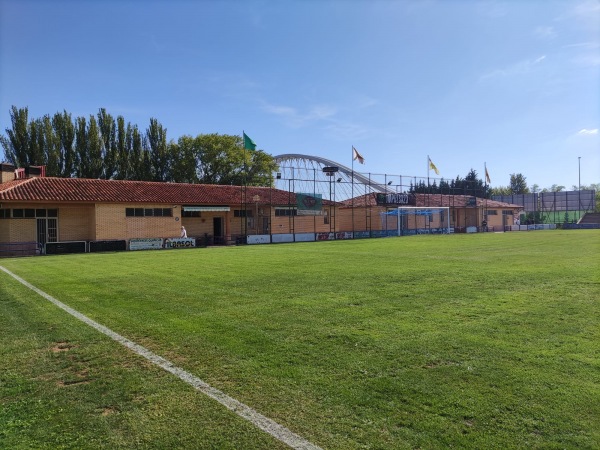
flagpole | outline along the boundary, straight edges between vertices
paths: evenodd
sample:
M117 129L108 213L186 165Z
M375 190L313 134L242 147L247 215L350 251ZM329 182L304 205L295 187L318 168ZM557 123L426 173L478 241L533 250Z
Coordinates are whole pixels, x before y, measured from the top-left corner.
M487 200L488 196L487 189L487 181L488 175L486 162L484 162L484 194L485 198L484 209L484 221L486 222L486 226L484 227L484 231L486 231L485 228L487 228Z
M352 172L351 188L352 208L352 226L353 240L355 231L354 226L354 148L352 145L351 154L351 158L352 164L351 162Z
M427 155L427 180L428 180L426 197L427 201L426 203L428 207L429 205L429 201L430 181L430 170L431 162L430 157L431 156Z
M246 212L245 201L245 195L246 173L246 147L244 139L245 132L243 129L242 142L244 151L243 155L244 159L244 171L242 176L241 191L241 200L240 223L240 233L243 234L242 239L245 240L246 238L247 223L247 219L245 216Z
M430 167L430 157L431 156L427 155L427 173L428 187L429 189Z

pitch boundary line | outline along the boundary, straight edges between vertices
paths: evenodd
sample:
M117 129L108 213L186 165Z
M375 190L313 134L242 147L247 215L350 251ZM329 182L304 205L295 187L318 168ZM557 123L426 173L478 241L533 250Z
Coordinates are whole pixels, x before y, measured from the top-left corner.
M150 361L154 364L171 373L204 394L218 402L236 414L272 436L276 439L292 448L300 450L321 450L321 448L315 445L288 429L243 403L229 396L223 392L211 386L201 379L179 367L162 357L93 320L44 292L4 267L0 265L0 269L19 282L74 317Z

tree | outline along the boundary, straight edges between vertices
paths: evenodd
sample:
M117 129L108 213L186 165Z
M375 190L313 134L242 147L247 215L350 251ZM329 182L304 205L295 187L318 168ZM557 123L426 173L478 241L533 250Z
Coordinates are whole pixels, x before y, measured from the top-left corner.
M98 127L100 135L100 141L101 145L100 154L102 161L103 170L99 177L105 179L109 179L113 178L118 168L118 152L116 140L116 126L115 121L111 115L106 112L105 108L100 108L100 109L97 115L98 119Z
M114 177L115 179L126 180L130 175L131 169L130 158L130 154L128 146L128 135L130 128L130 124L125 125L125 121L122 116L118 116L116 121L117 125L116 136L117 162L117 168Z
M149 127L146 131L147 141L149 145L149 156L151 164L151 176L153 181L170 181L170 157L167 146L167 138L166 131L158 121L157 119L151 118Z
M208 184L226 184L241 185L246 183L244 176L247 165L245 162L247 158L246 151L243 149L241 139L237 136L213 134L206 134L204 135L197 135L195 143L196 149L196 163L200 182Z
M14 105L11 110L12 129L6 129L6 136L0 136L0 141L8 161L18 167L45 165L47 174L51 176L134 180L147 181L174 181L178 182L267 186L272 184L272 174L277 168L273 158L262 150L245 151L241 136L210 134L194 136L183 136L176 142L167 142L167 131L155 118L151 118L149 127L142 133L137 126L126 122L121 115L116 120L102 107L95 116L73 118L65 111L29 121L27 108L18 109ZM434 184L427 190L436 191L440 189Z
M137 180L150 180L150 175L149 164L147 164L148 160L145 156L146 152L145 149L146 145L144 141L145 139L140 132L137 124L130 127L128 125L127 144L129 151L129 156L131 175L128 179Z
M17 167L25 167L30 165L29 152L29 134L28 111L27 107L19 109L13 105L10 112L12 129L6 128L7 137L3 136L0 138L0 142L3 148L7 161Z
M272 157L261 150L244 150L241 136L207 134L194 137L193 150L196 161L196 169L199 182L209 184L246 185L263 186L270 185L272 172L276 170L277 166Z
M512 191L510 186L498 186L491 189L491 195L498 196L507 196L512 195Z
M62 177L71 177L75 170L75 162L76 158L74 146L75 134L75 127L70 114L65 111L62 113L56 113L52 119L52 127L57 139L59 148L57 165L58 170L55 176Z
M450 195L463 195L476 196L481 198L485 198L490 195L491 191L490 187L485 185L483 180L479 179L477 173L474 169L471 169L465 178L457 177L449 182L441 178L439 186L435 182L426 184L422 179L415 185L411 184L409 190L410 193L445 194Z
M169 145L169 150L172 161L172 181L182 183L198 183L199 181L196 166L196 153L195 138L188 136L183 136L178 139L177 143L171 142Z
M510 174L510 184L511 194L524 194L529 193L529 189L526 182L526 177L519 173L515 174Z
M272 173L278 168L272 156L260 150L257 150L250 152L250 158L247 177L247 184L253 186L270 186L272 183Z
M44 132L43 119L35 119L30 122L28 127L29 131L29 146L27 158L28 161L26 165L27 166L45 165L44 150Z
M85 117L79 117L75 120L77 124L76 133L77 169L76 173L79 178L100 178L103 172L102 153L103 143L95 116L90 115L88 124Z
M60 162L60 152L61 154L60 140L56 133L52 124L52 120L49 115L45 115L41 121L40 143L42 147L43 157L42 155L43 161L41 164L46 166L46 174L49 176L60 176L61 171Z

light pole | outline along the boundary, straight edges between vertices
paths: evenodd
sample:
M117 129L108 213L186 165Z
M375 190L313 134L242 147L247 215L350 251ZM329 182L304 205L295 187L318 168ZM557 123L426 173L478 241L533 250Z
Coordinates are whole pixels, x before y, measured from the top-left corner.
M329 223L330 233L332 232L332 222L333 218L331 212L332 214L332 180L335 175L339 170L339 166L328 166L323 168L322 170L325 175L329 177L329 203L330 201L329 210ZM335 213L335 204L334 206L334 215ZM334 227L333 231L335 231Z
M581 169L580 161L581 163L581 158L579 155L578 160L578 214L580 219L581 217L581 175L580 177L581 171L580 167Z
M579 190L581 190L581 179L580 175L581 171L580 166L581 168L580 161L581 163L581 158L579 155L578 160L579 172L578 189Z

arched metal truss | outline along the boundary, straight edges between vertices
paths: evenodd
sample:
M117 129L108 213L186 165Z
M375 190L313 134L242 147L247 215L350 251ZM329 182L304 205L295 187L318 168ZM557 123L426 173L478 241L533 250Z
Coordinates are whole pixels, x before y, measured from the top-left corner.
M299 192L321 194L323 198L336 201L340 201L371 193L394 193L406 190L402 183L402 177L397 176L365 174L331 160L316 156L297 154L283 154L273 157L279 166L275 179L275 187L292 192ZM328 174L323 170L327 168L336 168L337 170Z

